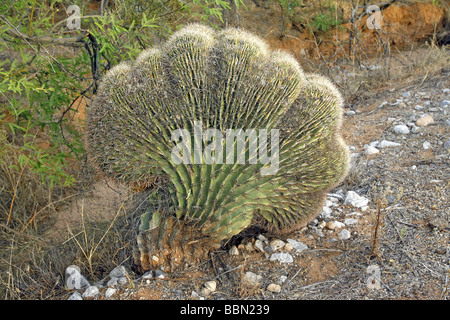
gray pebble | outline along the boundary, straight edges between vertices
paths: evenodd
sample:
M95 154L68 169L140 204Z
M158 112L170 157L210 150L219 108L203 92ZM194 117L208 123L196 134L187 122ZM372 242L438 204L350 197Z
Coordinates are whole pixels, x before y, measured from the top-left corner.
M129 274L128 273L125 268L124 266L119 266L115 268L109 273L110 278L120 278L125 276Z
M108 288L105 293L105 298L109 298L116 293L117 289L112 288Z
M69 300L83 300L82 296L79 292L75 291L68 299Z
M350 232L346 229L342 229L339 234L339 239L341 240L345 240L350 238L351 236Z
M94 297L99 294L99 289L95 286L89 286L85 291L82 296L84 298L90 298Z
M289 253L283 252L281 253L273 253L270 257L270 261L276 261L276 260L280 262L281 263L291 263L293 262L293 258Z

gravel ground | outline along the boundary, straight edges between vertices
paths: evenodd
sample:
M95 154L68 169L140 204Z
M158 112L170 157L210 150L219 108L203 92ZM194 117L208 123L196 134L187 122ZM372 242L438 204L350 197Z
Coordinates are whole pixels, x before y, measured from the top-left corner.
M442 73L415 85L387 90L347 108L344 122L345 138L353 153L352 169L346 181L330 193L326 206L320 216L306 227L290 235L278 243L255 234L230 242L227 248L211 253L209 260L194 268L170 274L159 271L144 276L134 274L130 271L118 281L107 277L97 285L99 291L94 290L92 298L85 295L84 299L140 300L145 299L190 299L194 300L247 299L305 300L360 299L448 299L450 268L448 189L449 185L450 121L450 83L448 70L443 69ZM63 298L80 297L84 290L70 290ZM349 202L348 196L355 193L358 201ZM386 142L394 142L393 146L383 147Z

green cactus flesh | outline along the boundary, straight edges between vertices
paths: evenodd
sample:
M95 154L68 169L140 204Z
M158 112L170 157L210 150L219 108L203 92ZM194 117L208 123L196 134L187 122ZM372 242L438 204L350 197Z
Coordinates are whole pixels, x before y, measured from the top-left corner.
M228 29L218 32L202 25L190 25L176 32L161 48L143 51L134 63L123 63L110 70L101 83L94 103L88 112L88 139L90 152L98 166L108 175L122 181L145 182L157 174L167 177L173 219L190 224L202 235L219 240L230 238L250 226L257 217L263 217L272 230L291 230L306 223L316 216L322 206L327 191L341 181L347 172L348 162L347 148L340 136L342 101L340 94L328 80L318 75L305 74L295 59L283 51L270 51L265 42L250 33L237 29ZM234 161L208 164L205 154L193 147L207 145L206 137L200 141L191 141L190 163L176 163L171 155L177 141L172 141L172 131L185 128L191 134L199 123L204 132L211 127L225 133L227 129L254 129L279 130L278 172L262 175L261 170L270 166L259 161L239 163L236 152L232 156ZM142 230L157 228L166 217L149 209L142 219ZM223 148L215 150L217 158L227 158L223 150L236 149L237 141L224 141ZM245 143L245 152L250 157L249 143Z

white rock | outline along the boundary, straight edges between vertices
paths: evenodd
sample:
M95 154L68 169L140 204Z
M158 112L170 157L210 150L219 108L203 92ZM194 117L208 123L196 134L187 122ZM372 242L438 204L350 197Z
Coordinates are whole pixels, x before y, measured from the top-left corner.
M333 210L329 207L324 206L322 209L321 213L318 215L323 219L327 219L331 218L332 211Z
M107 282L107 286L109 287L113 287L118 285L118 278L114 278L116 277L112 278Z
M281 286L277 284L273 283L272 283L268 285L267 290L271 292L277 293L281 292Z
M346 229L342 229L339 234L339 238L340 240L344 240L349 239L351 235L349 231Z
M246 283L251 285L254 286L259 285L262 279L262 276L249 271L247 271L244 275L243 279Z
M105 293L105 298L109 298L115 294L117 290L117 289L112 288L108 288Z
M79 267L75 265L70 265L72 266L67 267L65 271L66 283L68 289L81 289L86 288L90 286L90 284L86 278L82 275L81 275Z
M152 271L149 271L145 273L142 277L144 279L151 279L153 278L153 274Z
M281 263L291 263L293 262L293 258L289 253L283 252L281 253L273 253L270 257L270 261L276 261L276 260L280 262Z
M397 125L393 128L396 133L403 134L409 134L410 132L409 128L405 125Z
M450 100L443 100L440 105L440 107L445 107L449 105L450 105Z
M230 249L229 252L230 255L239 255L239 251L236 246L233 245Z
M285 246L285 242L279 239L274 239L270 241L269 246L271 248L265 248L270 252L274 252L278 250L283 248Z
M309 248L308 247L306 244L305 244L299 241L292 239L287 239L287 241L296 251L300 253L301 252Z
M431 148L431 144L429 142L425 141L423 144L423 148L426 150L429 150L427 149Z
M119 267L115 267L109 274L110 278L120 278L125 276L129 274L128 273L125 268L124 266L117 266Z
M155 278L164 279L166 277L166 273L165 273L161 270L160 269L156 269L155 272Z
M264 235L260 234L256 237L261 241L264 242L268 241L268 240Z
M83 300L82 296L79 292L75 291L68 299L69 300Z
M328 199L327 197L326 203L328 203L328 202L332 204L330 205L325 205L328 207L335 205L338 203L339 203L339 199L333 196L327 195Z
M362 214L358 212L350 212L352 213L348 213L347 216L353 216L353 215L357 216L361 216Z
M89 286L85 291L82 296L84 298L90 298L94 297L99 294L99 289L95 286Z
M359 223L357 222L359 221L353 218L348 218L346 219L342 222L346 225L351 225Z
M344 224L338 221L329 221L326 226L328 229L333 230L341 228L345 225Z
M345 226L345 224L339 221L334 221L335 227L335 228L339 229Z
M254 247L261 252L264 252L264 245L262 241L258 239L256 241L255 239Z
M117 282L122 285L126 284L128 281L127 277L123 276L125 277L122 277L118 278Z
M361 208L362 208L368 205L369 199L366 198L362 196L359 196L356 192L352 191L348 191L344 202L345 204L349 204L354 207Z
M318 225L318 228L322 229L326 226L326 222L325 221L321 221Z
M204 284L204 285L206 289L210 292L215 292L217 287L217 285L216 281L209 281Z
M407 92L402 93L402 96L405 97L410 97L411 96L411 92L409 91Z
M420 105L416 105L414 108L414 109L419 111L424 109L424 107Z
M377 148L373 147L374 146L367 145L365 149L365 154L370 155L376 154L380 152Z
M378 148L382 148L391 147L399 146L402 144L398 143L389 141L386 140L384 140L380 142L377 146Z
M283 276L280 276L278 283L281 284L282 284L287 280L287 276L281 275Z
M347 116L351 116L356 114L356 112L352 110L347 110L349 111L345 111L345 115Z

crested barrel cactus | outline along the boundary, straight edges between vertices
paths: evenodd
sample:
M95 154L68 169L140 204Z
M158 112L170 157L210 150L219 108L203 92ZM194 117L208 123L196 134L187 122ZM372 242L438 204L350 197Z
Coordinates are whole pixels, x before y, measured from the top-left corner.
M135 258L144 270L166 262L172 267L206 256L208 250L255 224L271 233L292 231L313 219L322 208L327 191L341 181L347 172L348 162L347 148L340 135L342 99L338 91L326 78L313 74L305 74L295 59L285 52L270 50L265 42L248 32L232 28L217 32L203 25L190 25L177 32L161 47L146 50L132 63L123 63L110 70L101 83L94 103L88 112L88 135L89 149L94 161L109 176L124 181L146 184L158 177L158 188L150 195L154 201L142 216Z

